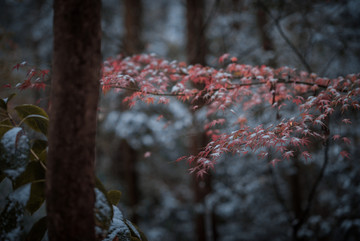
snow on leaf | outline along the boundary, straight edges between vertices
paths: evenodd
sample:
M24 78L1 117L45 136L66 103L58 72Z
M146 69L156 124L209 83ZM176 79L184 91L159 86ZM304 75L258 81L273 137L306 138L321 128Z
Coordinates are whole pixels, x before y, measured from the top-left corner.
M283 157L287 159L291 159L289 158L294 156L294 151L290 150L292 151L288 151L284 153L283 152Z
M113 206L113 216L106 238L102 240L105 241L111 241L116 240L127 241L131 241L131 233L128 226L126 225L125 220L120 210L115 206Z
M6 132L1 139L0 144L0 166L3 171L10 179L15 180L21 173L25 171L27 165L29 160L30 149L29 140L20 127L15 127Z
M28 202L30 196L31 184L27 184L17 189L13 192L7 197L7 202L5 207L1 213L0 218L0 240L16 241L19 240L23 230L23 221L26 203Z
M101 191L97 188L94 189L96 199L94 208L95 212L95 217L97 221L97 227L98 227L104 231L108 230L106 229L110 226L112 211L110 204L111 205L102 191Z

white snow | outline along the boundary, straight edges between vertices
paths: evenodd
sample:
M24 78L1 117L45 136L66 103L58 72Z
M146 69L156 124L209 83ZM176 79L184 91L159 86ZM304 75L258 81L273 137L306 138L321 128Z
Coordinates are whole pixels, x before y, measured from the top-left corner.
M3 151L0 155L0 160L5 163L1 164L6 167L3 171L10 179L15 180L25 169L28 162L29 153L30 149L28 137L22 133L22 128L18 127L15 127L4 134L1 140L0 145Z

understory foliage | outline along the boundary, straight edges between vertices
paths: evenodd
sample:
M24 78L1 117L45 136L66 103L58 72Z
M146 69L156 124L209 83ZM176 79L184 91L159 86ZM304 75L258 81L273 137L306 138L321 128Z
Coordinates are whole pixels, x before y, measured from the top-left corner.
M328 150L330 141L340 147L335 150L339 157L351 159L351 149L352 137L344 134L341 130L341 125L351 125L351 114L359 110L360 82L360 74L353 74L333 79L326 78L287 67L275 69L265 66L253 66L238 64L236 58L226 54L220 57L219 62L220 68L197 65L188 65L183 62L169 61L150 54L143 54L130 57L120 56L106 61L103 66L101 83L104 94L112 89L126 92L127 96L124 100L130 106L134 106L138 100L150 104L167 104L175 99L188 103L191 111L195 112L199 109L206 110L206 118L202 126L211 140L198 154L177 158L192 163L190 171L201 177L214 168L216 163L223 154L231 153L245 156L249 152L255 153L261 158L274 165L279 161L295 159L307 161L312 158L312 153L319 149L314 147L320 143ZM0 235L1 239L16 240L22 235L21 221L26 211L32 214L38 211L45 201L44 190L45 186L48 115L44 110L34 105L21 105L11 108L11 101L15 95L0 99L1 120L0 125L0 181L7 179L12 185L0 218L1 231ZM143 234L123 216L116 206L120 198L120 192L113 190L108 192L98 180L95 189L96 199L95 212L97 236L105 240L146 240ZM41 89L46 87L47 71L30 68L23 82L14 87L21 90L31 88ZM41 240L46 232L46 216L36 221L27 236L31 240ZM270 124L265 125L249 119L246 115L247 111L258 106L267 108L262 112L269 116ZM330 121L336 121L337 128L330 129ZM14 69L23 68L27 64L15 65ZM0 88L13 89L9 84ZM228 118L229 113L236 118Z
M11 183L8 192L4 205L1 209L0 224L0 240L7 240L11 241L24 240L38 241L42 240L46 234L47 227L46 214L40 209L46 201L45 190L45 184L47 153L47 135L49 120L47 113L41 108L35 105L28 104L18 105L12 108L12 101L16 94L11 94L6 98L0 99L0 184L6 180ZM130 221L125 219L120 210L115 206L120 202L121 192L116 190L107 191L99 179L96 179L94 192L96 197L96 200L94 209L96 226L95 231L98 239L106 241L118 240L125 241L135 240L142 241L147 240L143 233L134 225ZM48 71L38 70L30 67L23 83L19 83L15 88L22 90L24 89L33 88L37 89L46 87L45 81ZM27 215L33 215L37 212L43 216L33 223L31 229L26 233L28 228L24 227L24 217ZM25 63L14 66L17 69L26 65ZM1 88L12 88L10 85L6 85Z
M206 106L207 120L203 128L212 140L196 155L186 156L178 158L194 164L191 170L201 177L209 170L213 168L219 158L225 153L244 155L250 151L258 154L259 158L265 158L274 165L281 160L289 160L295 157L306 161L311 158L312 146L316 143L322 143L326 148L330 140L337 142L341 148L338 154L345 158L351 158L348 148L352 141L350 137L343 136L339 128L334 132L329 129L329 122L332 115L339 112L341 117L338 125L351 125L349 113L359 110L360 74L351 74L332 79L321 77L314 73L309 73L286 67L275 69L265 66L251 66L236 63L238 58L225 54L219 58L219 63L224 68L216 68L198 65L188 65L184 62L168 61L151 54L143 54L130 57L119 57L107 60L103 67L102 88L104 93L113 88L132 92L124 100L130 107L135 105L138 100L150 104L156 103L167 104L174 97L189 104L193 111ZM277 113L272 124L265 126L260 123L250 123L244 113L249 109L266 102L268 106L268 114ZM235 122L229 123L225 116L229 111L237 117ZM292 116L286 116L286 110L290 108L297 115Z

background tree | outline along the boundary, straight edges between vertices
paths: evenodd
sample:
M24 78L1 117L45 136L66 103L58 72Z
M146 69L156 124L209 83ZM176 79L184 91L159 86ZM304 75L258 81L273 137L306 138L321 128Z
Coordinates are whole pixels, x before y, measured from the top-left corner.
M95 142L98 97L99 93L99 83L101 60L101 35L100 16L101 4L99 0L83 1L54 1L54 41L52 87L50 100L51 104L50 116L48 164L47 177L47 196L48 234L50 240L95 240L95 230L94 207L95 198L94 191L94 180Z

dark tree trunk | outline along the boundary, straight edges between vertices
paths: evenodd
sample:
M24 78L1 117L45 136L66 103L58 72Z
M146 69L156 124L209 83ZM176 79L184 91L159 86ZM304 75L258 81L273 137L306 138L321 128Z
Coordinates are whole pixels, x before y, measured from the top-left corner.
M274 45L272 39L267 30L266 27L268 23L268 18L266 13L263 9L259 7L257 11L257 16L256 14L257 20L257 24L261 41L263 50L268 51L275 51ZM275 56L271 58L270 58L266 64L267 65L275 68L277 65L276 56Z
M139 201L138 174L136 168L137 156L137 152L130 146L126 140L122 140L119 144L119 147L114 156L113 161L113 165L116 176L121 178L126 184L126 193L125 197L127 204L131 207L131 212L129 218L135 225L138 221L137 208Z
M131 213L129 218L135 225L138 221L137 208L139 201L140 191L138 185L138 179L139 181L138 173L136 169L137 157L137 152L128 144L126 140L121 140L118 150L113 161L114 170L119 174L118 176L125 182L126 188L126 193L125 195L127 203L131 209ZM144 48L141 35L142 35L142 0L125 0L125 11L124 15L125 29L125 35L123 39L123 47L122 52L127 55L140 54ZM121 105L120 109L124 111L130 108L126 105Z
M205 57L207 52L206 29L204 18L205 10L204 0L187 0L187 16L187 59L190 64L198 64L205 65L206 63ZM211 184L212 176L210 172L209 174L200 179L193 175L194 201L196 206L200 206L205 208L205 198L212 191ZM196 241L207 241L207 232L205 209L200 209L195 215L195 223ZM198 132L192 138L191 153L195 155L206 145L209 139L204 132ZM212 236L215 237L215 225L211 227ZM200 99L198 105L200 107L204 105L204 100ZM201 89L204 86L194 86ZM215 224L215 220L214 218L211 223ZM211 218L215 217L211 214Z
M123 44L123 52L128 55L137 54L142 52L144 47L141 36L142 30L142 4L141 0L125 0L125 30L126 28Z
M95 149L96 122L101 60L101 29L100 20L101 0L54 0L54 34L53 67L50 120L47 180L47 197L48 231L49 239L62 241L83 240L95 240L94 200L94 171Z
M290 176L290 184L289 182L290 187L291 203L292 209L294 213L295 218L299 223L303 214L302 207L302 195L301 191L302 189L300 181L301 171L298 161L299 160L294 160L294 167L293 167L296 171L292 174ZM293 224L293 230L292 234L293 236L293 241L297 241L301 239L298 238L298 232L301 224L295 223L297 224Z
M211 186L212 176L210 172L201 179L197 178L194 174L193 178L194 194L194 199L196 207L201 207L195 215L196 235L196 240L201 241L207 241L206 220L205 199L208 194L213 190ZM195 155L208 143L209 139L204 132L200 132L195 135L192 140L192 148L191 152ZM216 228L214 225L210 228L212 228L212 236L215 237L214 233L215 233ZM215 218L212 214L210 218ZM214 224L214 220L212 220L212 225Z
M187 12L186 16L187 20L187 45L186 49L187 53L187 57L189 64L200 64L205 65L205 60L207 49L207 45L205 31L206 33L206 27L204 21L204 10L205 6L204 4L204 0L186 0Z

